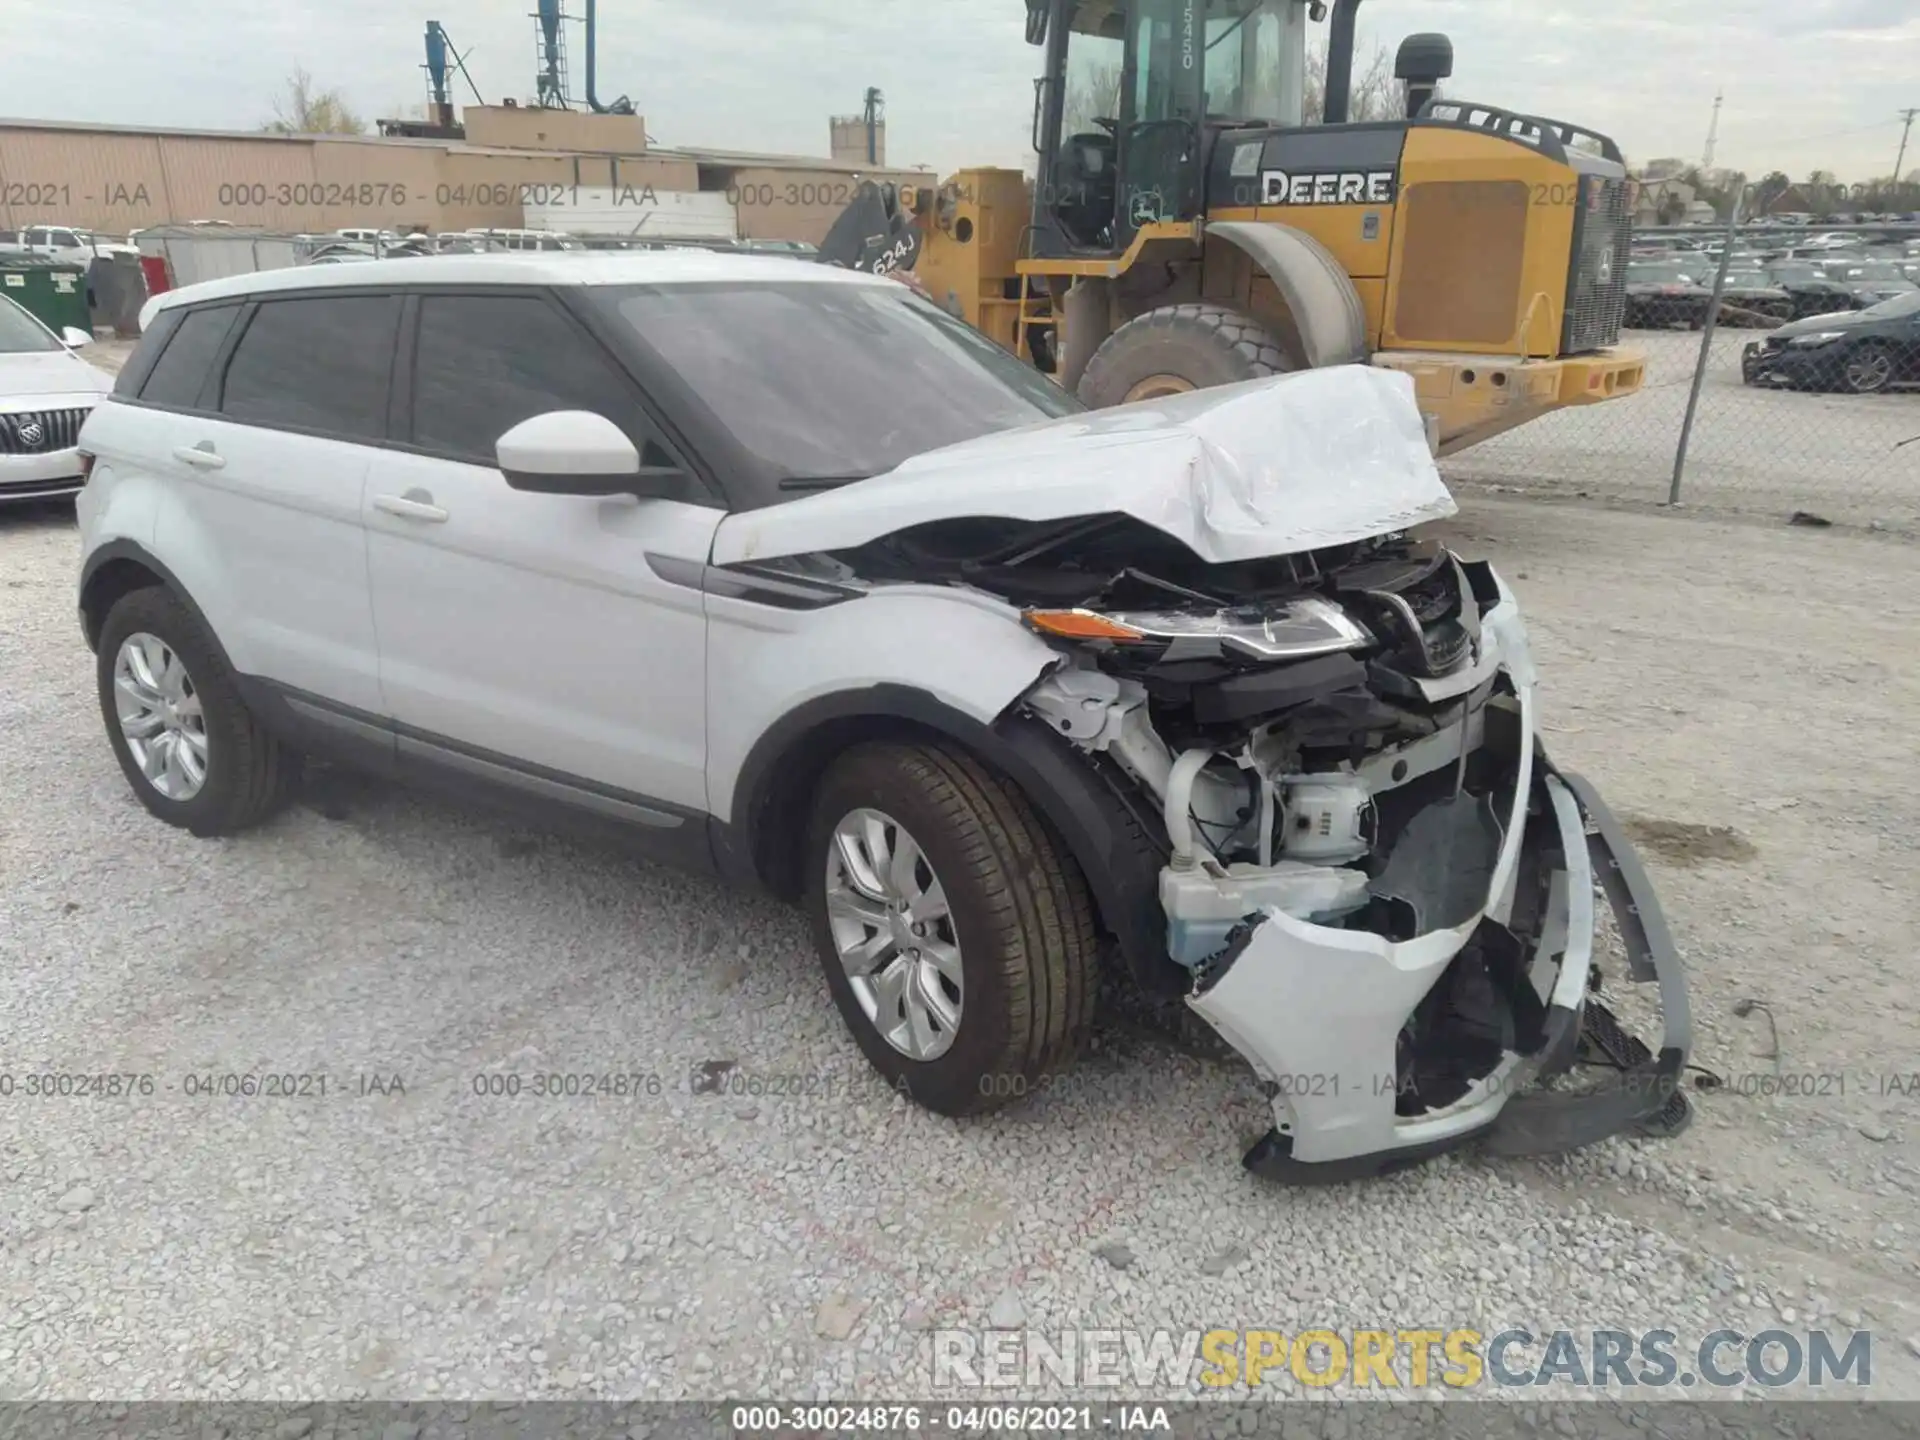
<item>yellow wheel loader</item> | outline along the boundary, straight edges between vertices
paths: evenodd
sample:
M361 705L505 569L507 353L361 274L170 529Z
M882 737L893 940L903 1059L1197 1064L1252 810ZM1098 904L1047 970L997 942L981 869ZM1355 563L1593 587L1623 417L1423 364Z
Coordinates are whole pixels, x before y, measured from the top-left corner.
M1356 0L1332 0L1322 123L1306 124L1308 26L1329 17L1323 0L1027 0L1027 38L1045 53L1032 116L1037 175L997 168L965 169L937 186L864 191L821 248L823 261L877 270L909 267L936 300L1097 407L1309 367L1365 362L1410 373L1435 451L1446 455L1558 408L1615 399L1642 387L1645 357L1620 346L1632 196L1621 153L1611 139L1566 123L1439 95L1453 58L1445 35L1413 35L1400 46L1395 71L1405 91L1405 118L1348 124Z

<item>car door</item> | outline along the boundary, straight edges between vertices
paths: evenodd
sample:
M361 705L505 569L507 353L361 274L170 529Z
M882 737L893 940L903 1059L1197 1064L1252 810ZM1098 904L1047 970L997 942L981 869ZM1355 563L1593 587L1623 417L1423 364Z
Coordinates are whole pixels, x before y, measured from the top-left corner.
M362 514L370 448L386 437L388 396L402 300L391 294L322 291L267 298L246 308L194 413L173 422L169 456L175 482L155 524L158 553L210 557L215 589L210 618L240 669L281 688L375 716L382 711Z
M619 425L650 465L682 463L663 442L640 391L619 363L557 299L541 290L493 290L472 292L424 291L412 302L403 360L409 427L403 443L375 458L366 517L383 690L402 729L402 759L462 770L530 790L673 826L672 810L705 811L705 618L698 578L723 510L702 494L680 500L526 493L509 487L495 461L495 441L519 421L557 410L592 410ZM666 802L668 814L646 811L647 802Z

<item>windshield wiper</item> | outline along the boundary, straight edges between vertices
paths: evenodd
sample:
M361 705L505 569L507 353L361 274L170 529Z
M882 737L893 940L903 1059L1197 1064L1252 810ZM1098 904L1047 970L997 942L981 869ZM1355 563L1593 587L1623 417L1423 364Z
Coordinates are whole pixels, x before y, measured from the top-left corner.
M777 488L782 491L815 491L831 489L871 477L864 474L855 475L787 477L780 479Z

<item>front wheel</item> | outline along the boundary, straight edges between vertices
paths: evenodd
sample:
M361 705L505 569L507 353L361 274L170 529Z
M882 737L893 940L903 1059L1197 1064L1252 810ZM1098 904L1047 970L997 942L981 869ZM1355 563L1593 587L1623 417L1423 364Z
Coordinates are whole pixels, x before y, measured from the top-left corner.
M1844 360L1841 372L1842 383L1849 392L1856 394L1876 394L1885 391L1892 383L1895 373L1894 353L1882 344L1866 343L1855 348Z
M831 994L864 1054L889 1085L933 1111L956 1116L985 1112L1035 1092L1045 1076L1069 1061L1092 1010L1097 940L1085 881L1017 788L962 752L935 744L888 744L859 746L836 761L819 786L807 835L808 912Z
M1221 305L1196 303L1171 306L1147 312L1121 326L1096 349L1076 390L1079 400L1093 408L1102 408L1281 374L1293 368L1278 337L1257 319Z

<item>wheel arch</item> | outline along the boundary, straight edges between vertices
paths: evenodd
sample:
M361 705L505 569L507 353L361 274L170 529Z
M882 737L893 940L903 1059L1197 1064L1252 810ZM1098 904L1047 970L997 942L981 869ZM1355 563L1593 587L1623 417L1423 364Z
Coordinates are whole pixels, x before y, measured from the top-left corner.
M1272 281L1284 301L1298 333L1303 356L1309 368L1366 362L1369 354L1365 308L1353 281L1329 249L1313 237L1293 227L1268 222L1224 221L1208 223L1206 237L1223 241L1248 257L1257 273Z
M723 873L790 901L799 897L803 883L805 814L820 780L835 758L853 746L877 740L930 741L960 747L1016 784L1083 873L1103 929L1113 936L1133 978L1157 994L1180 994L1190 985L1190 976L1165 953L1165 919L1158 902L1158 874L1164 855L1101 772L1038 721L1011 709L986 725L926 692L909 686L877 685L820 696L791 711L763 734L740 769L731 816L715 836L715 856Z
M83 632L90 650L97 650L100 632L106 617L116 603L126 595L145 588L165 588L193 613L231 669L231 662L216 631L195 598L174 572L136 541L120 538L100 546L84 561L79 588L79 610Z

